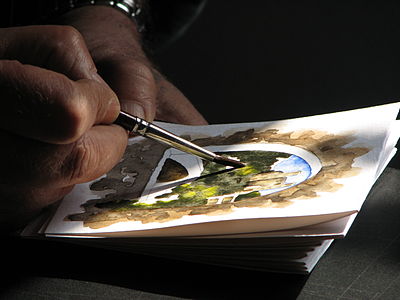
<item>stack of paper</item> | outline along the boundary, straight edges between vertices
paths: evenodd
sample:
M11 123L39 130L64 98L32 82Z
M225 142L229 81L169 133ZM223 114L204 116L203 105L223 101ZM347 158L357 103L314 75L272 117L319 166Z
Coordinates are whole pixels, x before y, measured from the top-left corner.
M334 239L345 236L374 183L395 153L395 146L400 135L399 123L396 119L400 104L395 103L369 108L281 121L200 126L158 124L166 129L210 150L245 162L247 166L237 169L228 169L215 163L205 162L195 157L142 138L132 138L122 160L106 175L94 181L76 186L63 200L51 215L37 220L25 229L23 235L60 239L98 247L105 247L123 251L219 265L270 271L309 273Z

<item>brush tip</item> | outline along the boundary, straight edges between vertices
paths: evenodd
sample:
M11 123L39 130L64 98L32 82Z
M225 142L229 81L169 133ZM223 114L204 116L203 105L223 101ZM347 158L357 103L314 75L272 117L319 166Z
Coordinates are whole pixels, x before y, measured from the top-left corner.
M227 166L230 166L236 168L240 168L245 166L245 163L241 162L238 160L233 159L225 157L219 155L215 157L213 161L220 164Z

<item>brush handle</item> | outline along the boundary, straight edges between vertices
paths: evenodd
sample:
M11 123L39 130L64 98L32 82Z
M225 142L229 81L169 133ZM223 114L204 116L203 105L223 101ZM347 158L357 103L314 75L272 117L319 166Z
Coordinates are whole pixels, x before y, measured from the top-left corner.
M198 156L206 160L213 161L220 156L201 147L190 142L156 125L146 121L140 118L121 111L118 117L114 123L120 125L131 133L136 133L143 136L154 140L161 143L165 144L182 151L191 154Z

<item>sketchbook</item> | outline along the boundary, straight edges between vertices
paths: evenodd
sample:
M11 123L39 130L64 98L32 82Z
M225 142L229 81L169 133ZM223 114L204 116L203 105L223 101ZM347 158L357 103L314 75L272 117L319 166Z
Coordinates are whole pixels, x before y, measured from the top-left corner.
M264 122L194 126L158 123L164 128L214 152L245 162L247 166L236 169L204 161L196 157L140 137L131 138L123 158L111 171L94 181L78 185L53 210L49 210L25 229L21 235L27 237L48 238L93 246L195 262L266 271L309 273L335 239L344 238L374 183L395 154L395 147L400 135L400 124L396 121L400 103L393 103L379 106L294 119Z

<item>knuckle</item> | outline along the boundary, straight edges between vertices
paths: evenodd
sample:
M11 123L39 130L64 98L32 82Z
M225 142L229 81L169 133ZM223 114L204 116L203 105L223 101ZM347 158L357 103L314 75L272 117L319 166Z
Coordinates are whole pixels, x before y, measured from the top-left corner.
M54 115L54 123L57 130L57 133L60 143L69 143L77 141L82 136L86 130L87 124L88 114L86 102L75 87L70 85L69 88L59 89L59 91L55 97L55 100L58 104L57 111Z
M44 41L42 40L41 46L48 55L41 55L44 67L66 75L70 78L75 80L85 78L91 78L96 71L96 67L93 62L87 49L87 47L83 37L76 29L70 26L56 26L51 27L49 35L45 37Z
M63 120L60 125L63 129L63 135L61 135L63 139L64 143L70 143L75 141L79 139L84 133L86 129L84 113L79 109L77 105L70 105L64 113L65 117L61 118Z
M54 26L51 31L48 37L50 44L54 51L59 52L70 51L76 49L76 46L80 45L83 41L83 37L81 35L74 27L70 26Z
M92 161L95 159L95 156L91 154L91 144L90 139L82 139L73 144L75 145L66 159L63 166L63 171L64 177L68 179L69 183L73 184L78 183L83 179L81 178L86 178L87 174L90 169L89 167L97 163Z

